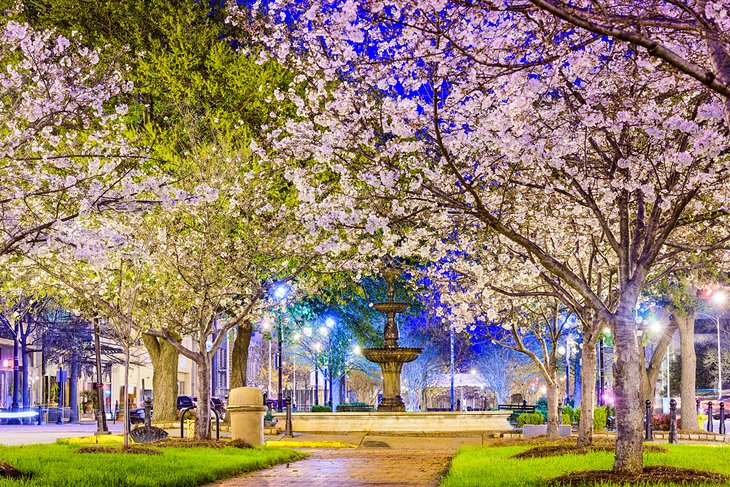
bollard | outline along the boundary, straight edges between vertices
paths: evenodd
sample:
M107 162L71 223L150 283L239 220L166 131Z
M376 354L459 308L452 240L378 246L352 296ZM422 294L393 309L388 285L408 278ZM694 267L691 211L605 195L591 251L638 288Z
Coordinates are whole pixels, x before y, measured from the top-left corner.
M677 403L675 399L670 399L670 418L669 441L670 444L676 444L678 439L677 430L677 424L676 407Z
M725 422L725 413L724 402L720 402L719 406L720 410L719 415L719 433L724 435L726 433Z
M286 429L285 436L291 438L293 437L292 418L292 409L291 398L289 395L286 399Z
M149 397L145 397L144 402L145 406L144 404L145 416L144 423L146 427L151 427L151 419L152 413L151 398Z
M646 399L645 403L646 407L645 416L645 441L653 441L652 424L652 405L651 400Z
M709 432L713 432L713 427L712 406L713 404L710 400L708 403L707 410L707 414L708 418L707 421L706 430Z
M43 413L42 406L40 403L38 406L38 413L39 411L38 420L38 424L39 426L42 425L42 415Z

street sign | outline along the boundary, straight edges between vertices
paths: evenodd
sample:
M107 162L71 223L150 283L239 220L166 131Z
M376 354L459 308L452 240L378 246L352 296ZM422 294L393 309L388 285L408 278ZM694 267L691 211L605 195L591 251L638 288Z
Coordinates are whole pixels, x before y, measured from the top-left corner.
M68 372L65 370L58 370L56 373L56 381L60 383L61 382L66 382L68 378Z

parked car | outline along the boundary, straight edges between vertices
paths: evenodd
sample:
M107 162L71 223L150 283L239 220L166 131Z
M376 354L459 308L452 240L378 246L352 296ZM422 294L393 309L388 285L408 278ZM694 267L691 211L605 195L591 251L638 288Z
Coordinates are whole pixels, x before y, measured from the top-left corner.
M196 407L196 403L193 398L189 396L182 395L177 397L177 409L180 410L191 407Z
M700 401L700 407L699 412L703 414L707 414L708 404L711 401L713 406L712 411L714 419L720 419L720 412L719 403L724 401L725 407L725 413L726 417L730 417L730 395L723 395L718 399L716 395L710 397L710 396L704 394L696 396Z
M145 411L144 407L138 407L130 410L130 422L133 424L140 424L144 423L145 417ZM192 398L189 396L178 396L176 406L178 411L188 407L195 407L196 405ZM151 408L154 410L154 407Z
M218 413L221 421L225 419L226 413L226 409L224 401L219 397L211 397L211 408L216 410Z
M224 400L219 397L211 396L210 401L210 408L216 410L218 413L221 421L225 419L226 411ZM197 397L193 396L192 399L197 408Z

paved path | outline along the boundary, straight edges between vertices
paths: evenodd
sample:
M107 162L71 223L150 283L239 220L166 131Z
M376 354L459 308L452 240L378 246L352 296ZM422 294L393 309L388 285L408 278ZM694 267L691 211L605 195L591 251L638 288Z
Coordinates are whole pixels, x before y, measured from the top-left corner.
M96 423L85 423L71 424L65 423L61 425L44 423L40 426L36 424L26 425L0 425L0 445L6 445L11 446L28 444L49 443L54 443L58 438L88 436L93 435L97 428ZM117 434L121 434L123 427L123 422L118 422L115 424L109 422L108 427L110 431Z
M328 486L357 487L385 486L412 487L436 486L442 473L446 471L451 457L454 452L445 450L406 450L383 448L358 448L356 449L332 449L306 450L311 456L306 459L250 474L246 476L227 480L212 485L218 487L324 487Z

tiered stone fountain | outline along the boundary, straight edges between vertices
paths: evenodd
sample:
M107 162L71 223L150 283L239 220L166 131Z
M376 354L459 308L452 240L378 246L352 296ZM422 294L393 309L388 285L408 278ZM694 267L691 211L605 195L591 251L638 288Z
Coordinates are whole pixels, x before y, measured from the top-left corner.
M397 324L395 320L395 315L406 310L410 305L405 302L398 302L394 301L395 294L393 281L401 275L402 269L388 268L383 273L388 286L386 302L374 303L373 307L386 315L386 322L384 330L385 347L364 349L362 354L370 361L376 363L381 366L383 378L383 395L378 407L378 412L405 412L405 406L401 396L401 373L403 364L415 360L423 350L419 348L407 348L398 346L399 333Z
M408 309L408 303L395 301L394 281L401 273L401 269L387 269L383 273L388 285L387 302L374 303L373 307L387 316L384 331L385 346L381 348L371 348L363 350L363 355L370 361L380 365L383 377L383 394L377 412L342 412L324 413L298 412L292 415L293 431L302 433L381 432L417 433L421 434L440 433L487 432L494 434L508 433L513 429L507 420L510 411L448 412L405 412L405 406L401 394L401 373L403 365L416 359L423 349L398 347L399 332L395 319L396 314ZM282 413L274 415L281 423L285 422L285 417Z

